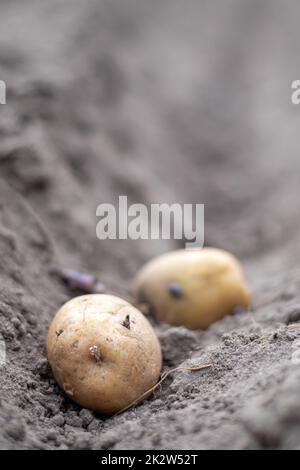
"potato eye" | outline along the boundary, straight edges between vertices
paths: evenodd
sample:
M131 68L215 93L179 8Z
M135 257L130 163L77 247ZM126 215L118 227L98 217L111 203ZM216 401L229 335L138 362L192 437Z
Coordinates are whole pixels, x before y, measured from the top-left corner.
M172 283L168 285L168 291L170 295L174 298L178 299L182 297L183 293L182 288L179 284L175 283Z

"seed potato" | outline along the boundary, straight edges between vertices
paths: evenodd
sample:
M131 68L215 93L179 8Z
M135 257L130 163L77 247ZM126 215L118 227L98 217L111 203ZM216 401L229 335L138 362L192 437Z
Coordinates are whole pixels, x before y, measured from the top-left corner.
M97 294L81 296L73 299L62 306L55 316L49 330L46 346L48 358L56 381L69 397L82 406L101 413L109 415L116 413L129 405L156 384L160 375L162 359L159 342L151 325L141 312L124 300L115 296Z
M240 264L230 253L219 249L211 248L179 250L162 255L149 262L139 273L135 280L133 290L137 303L146 303L159 321L175 325L184 325L193 329L206 329L213 323L232 313L237 308L247 308L250 303L250 296Z

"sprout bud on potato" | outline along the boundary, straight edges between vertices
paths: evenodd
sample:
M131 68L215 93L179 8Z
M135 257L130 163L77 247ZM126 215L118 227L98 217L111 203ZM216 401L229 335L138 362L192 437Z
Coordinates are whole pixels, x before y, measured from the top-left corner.
M175 325L184 325L193 329L206 329L213 323L234 312L235 309L250 307L250 296L240 264L230 253L219 249L211 248L198 249L179 250L162 255L149 262L139 273L135 280L133 289L135 298L138 302L147 304L159 321Z
M144 394L156 384L160 375L162 358L159 342L151 325L141 312L124 300L115 296L95 294L75 298L63 305L54 318L50 327L46 345L48 358L56 381L69 397L82 406L101 413L111 415L125 408Z

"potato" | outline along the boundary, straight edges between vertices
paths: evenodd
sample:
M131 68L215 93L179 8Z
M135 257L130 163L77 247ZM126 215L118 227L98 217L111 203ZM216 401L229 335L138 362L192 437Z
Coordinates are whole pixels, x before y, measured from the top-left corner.
M80 405L103 414L111 415L125 408L156 384L160 375L162 359L160 345L151 325L141 312L123 299L108 295L96 294L82 296L75 298L63 305L54 318L50 327L46 345L48 358L56 381L69 397Z
M184 325L193 329L206 329L214 322L233 312L237 307L247 308L250 303L250 297L239 262L230 254L222 250L213 248L180 250L162 255L149 262L140 272L135 279L133 290L137 303L146 303L159 321L175 325Z

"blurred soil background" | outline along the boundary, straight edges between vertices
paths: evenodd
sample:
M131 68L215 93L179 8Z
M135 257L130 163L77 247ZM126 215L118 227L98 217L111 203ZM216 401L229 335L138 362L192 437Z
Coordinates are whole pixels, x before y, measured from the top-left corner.
M0 106L0 332L6 343L8 361L0 367L0 447L4 449L225 449L300 448L300 366L295 359L300 349L300 256L299 147L300 108L291 104L291 81L300 78L299 25L300 4L295 0L186 0L85 0L0 0L0 79L7 83L7 104ZM103 418L70 402L58 389L47 366L44 345L47 328L57 308L74 295L55 274L58 267L71 268L94 273L114 292L127 297L133 275L152 256L181 246L178 242L102 241L96 240L96 207L102 202L117 202L119 195L128 195L129 203L176 202L205 203L205 244L227 248L243 261L254 298L254 311L224 319L206 332L154 325L163 346L165 367L213 362L212 370L172 376L144 405L112 418Z

